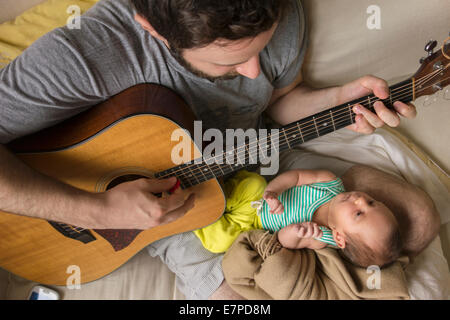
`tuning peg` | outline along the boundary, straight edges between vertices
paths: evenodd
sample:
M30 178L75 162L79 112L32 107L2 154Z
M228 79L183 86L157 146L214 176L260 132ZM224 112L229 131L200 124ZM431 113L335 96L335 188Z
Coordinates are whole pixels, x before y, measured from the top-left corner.
M424 49L428 54L428 56L432 55L433 53L433 51L437 44L437 41L431 39L426 45Z
M450 88L447 88L444 90L443 97L445 100L450 100Z

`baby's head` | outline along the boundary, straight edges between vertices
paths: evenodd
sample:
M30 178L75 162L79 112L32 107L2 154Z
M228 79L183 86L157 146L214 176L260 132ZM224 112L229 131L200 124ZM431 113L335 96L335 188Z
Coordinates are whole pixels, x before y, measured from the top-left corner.
M370 265L386 266L396 260L400 255L402 244L398 224L396 219L391 211L382 203L375 200L365 193L357 191L347 192L338 195L330 202L328 222L333 234L334 239L338 246L343 250L342 253L350 260L357 265L363 267L367 267Z

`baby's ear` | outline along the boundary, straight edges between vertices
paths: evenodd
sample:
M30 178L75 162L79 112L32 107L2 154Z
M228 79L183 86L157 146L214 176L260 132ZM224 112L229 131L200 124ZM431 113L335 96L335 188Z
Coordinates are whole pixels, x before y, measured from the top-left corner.
M346 242L344 234L340 232L333 228L332 233L334 240L338 246L339 248L344 249L346 245Z

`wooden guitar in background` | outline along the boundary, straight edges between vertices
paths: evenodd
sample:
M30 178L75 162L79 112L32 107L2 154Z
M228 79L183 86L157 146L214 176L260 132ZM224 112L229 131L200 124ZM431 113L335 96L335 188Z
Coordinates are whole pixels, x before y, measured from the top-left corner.
M171 141L171 134L176 129L183 128L193 136L194 115L184 101L169 89L153 84L142 84L130 88L106 101L77 116L51 128L13 141L7 147L30 166L43 173L78 188L92 192L101 192L121 182L142 177L161 178L175 176L180 180L182 189L191 188L197 194L195 207L181 218L171 223L146 230L87 230L62 223L0 212L0 267L24 278L49 285L65 285L70 273L69 266L76 266L80 268L81 283L95 280L115 270L150 243L167 236L199 228L212 223L222 215L225 205L225 198L217 178L246 167L248 163L235 165L211 163L205 160L200 163L191 162L176 166L171 162L171 151L178 141ZM279 152L347 126L354 122L355 115L351 110L354 104L359 103L371 109L374 102L380 100L373 95L368 95L282 127L277 138L279 142ZM427 44L430 54L413 77L390 87L390 96L382 102L390 108L394 101L410 102L423 95L430 95L450 84L450 44L444 44L440 51L431 54L435 42ZM236 146L233 152L236 157L251 146ZM223 154L214 157L225 159Z

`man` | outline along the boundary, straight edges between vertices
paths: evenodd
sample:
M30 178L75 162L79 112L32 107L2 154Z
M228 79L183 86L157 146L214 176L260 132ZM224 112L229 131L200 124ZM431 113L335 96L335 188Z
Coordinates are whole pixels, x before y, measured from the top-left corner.
M146 82L158 83L173 89L183 97L206 128L256 128L262 126L261 115L264 110L278 123L284 124L372 92L381 99L388 97L387 82L371 76L367 76L340 87L314 90L302 85L301 66L306 49L307 37L305 20L301 4L294 0L204 1L172 0L103 0L81 18L81 30L56 29L41 38L0 72L1 117L0 122L0 143L6 143L16 138L55 124L76 114L136 84ZM124 183L101 194L91 194L51 179L27 167L3 147L0 147L0 210L51 220L57 220L85 228L125 228L146 229L172 221L186 213L194 204L194 194L175 193L165 199L159 199L151 194L170 189L175 183L174 179L157 180L145 179ZM159 255L178 276L184 293L190 298L205 298L210 296L223 281L220 265L220 257L206 254L191 232L161 240L148 247L151 255ZM376 115L361 106L355 106L356 121L349 129L369 134L385 123L395 127L399 122L399 116L379 102L374 104ZM415 107L396 101L394 105L398 114L410 118L415 116Z

